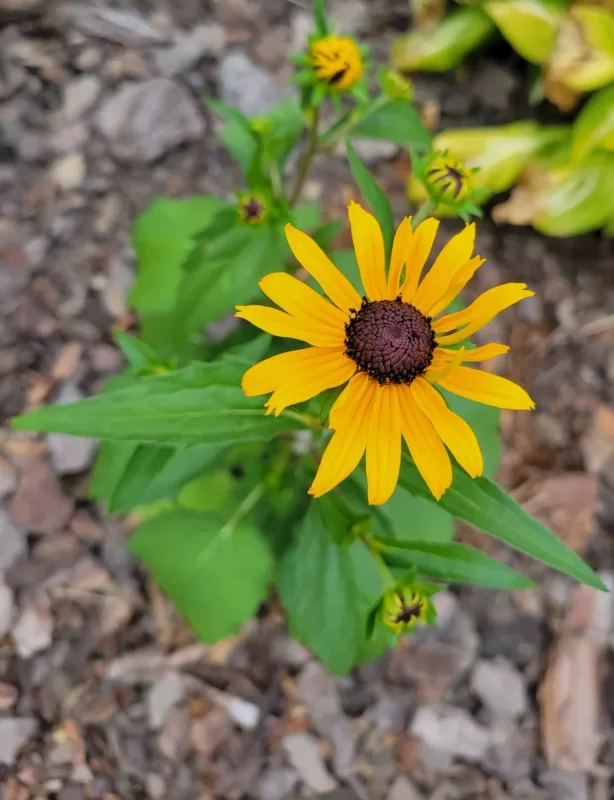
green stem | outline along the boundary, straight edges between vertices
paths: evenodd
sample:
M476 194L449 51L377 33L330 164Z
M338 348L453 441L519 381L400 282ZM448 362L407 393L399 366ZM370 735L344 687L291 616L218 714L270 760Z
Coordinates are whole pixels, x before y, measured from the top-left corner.
M390 99L385 95L381 95L369 105L362 109L358 107L351 113L345 123L336 129L334 123L320 138L320 144L325 146L327 151L331 150L338 142L344 139L358 123L363 121L381 108L389 103ZM363 113L354 113L361 109Z
M237 526L252 509L263 496L265 489L264 484L259 484L254 487L244 499L230 518L220 531L220 535L224 538L232 534Z
M290 206L293 207L299 199L309 172L309 168L318 148L318 129L320 118L320 109L318 105L313 111L311 122L309 130L307 146L304 152L300 163L295 186L290 198Z
M413 216L412 219L412 229L415 230L417 226L436 210L438 203L431 198L428 198Z
M285 409L282 413L282 415L301 423L312 430L321 430L323 427L319 419L315 416L294 411L290 409Z
M380 547L368 534L362 534L361 539L377 563L384 589L384 591L394 586L396 582L383 558Z

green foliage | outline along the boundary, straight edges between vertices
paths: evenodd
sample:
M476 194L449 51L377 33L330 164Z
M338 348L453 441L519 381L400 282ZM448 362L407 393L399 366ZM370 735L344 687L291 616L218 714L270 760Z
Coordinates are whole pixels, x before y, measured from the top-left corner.
M412 85L389 69L380 75L381 96L369 96L366 51L346 39L343 44L354 64L353 85L346 88L316 75L309 52L294 59L303 69L302 104L287 98L262 117L250 118L224 104L209 100L209 109L221 119L220 136L242 175L234 200L203 196L157 200L136 220L133 239L138 275L129 300L141 323L138 333L114 332L115 341L127 360L123 374L107 381L101 394L78 403L38 409L13 421L14 428L101 438L102 442L89 489L90 497L116 513L129 513L139 524L128 545L205 643L235 633L267 599L273 581L287 613L290 631L338 674L382 654L400 634L437 621L430 597L449 581L516 590L532 585L524 576L475 549L454 541L455 517L476 526L514 548L592 586L604 588L595 572L487 478L472 479L455 463L453 486L436 502L406 451L398 488L383 506L368 506L364 466L316 501L307 493L330 435L326 423L344 386L338 386L276 416L265 413L264 400L244 393L267 388L266 367L243 377L255 363L303 345L293 340L273 338L231 318L236 304L270 304L258 284L269 273L298 271L284 235L287 223L310 234L363 295L355 251L332 249L344 222L328 219L318 203L300 202L313 158L346 140L349 165L362 196L381 225L388 256L393 243L394 223L389 200L373 175L359 159L350 141L363 137L390 141L411 151L412 164L430 163L433 141L412 102ZM573 130L518 123L481 137L475 130L457 132L454 141L472 176L478 166L486 195L509 188L533 159L542 159L541 168L558 171L546 217L535 225L590 225L595 217L586 198L598 194L601 218L614 223L612 176L605 165L614 158L607 90L588 105ZM489 36L495 26L483 9L465 7L441 30L411 55L432 66L456 63L462 49ZM486 473L492 476L501 454L498 411L444 392L447 403L475 430L485 459ZM308 325L314 313L295 284L295 293L275 297ZM323 0L315 0L313 42L334 32ZM335 114L329 129L321 131L321 104L330 104ZM290 156L299 149L297 175L288 181ZM276 332L284 318L273 314L267 328ZM420 612L398 620L417 599ZM414 214L414 222L433 210L430 204ZM293 391L291 373L279 392Z
M272 574L272 558L265 542L258 530L244 520L226 519L216 514L178 509L151 519L134 532L129 542L130 550L140 558L164 591L172 598L179 611L186 618L203 641L212 643L236 632L266 598L268 587Z

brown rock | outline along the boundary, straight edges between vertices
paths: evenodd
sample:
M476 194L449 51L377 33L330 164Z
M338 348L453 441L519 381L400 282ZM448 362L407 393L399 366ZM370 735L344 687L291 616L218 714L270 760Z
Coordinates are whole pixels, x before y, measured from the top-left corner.
M73 512L75 502L64 493L48 462L43 460L32 460L23 470L18 489L13 499L11 513L13 519L31 532L42 534L50 534L58 532L67 524Z

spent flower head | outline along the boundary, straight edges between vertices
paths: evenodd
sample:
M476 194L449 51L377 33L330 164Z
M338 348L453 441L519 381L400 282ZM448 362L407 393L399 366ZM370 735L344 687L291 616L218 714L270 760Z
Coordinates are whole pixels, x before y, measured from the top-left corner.
M382 232L376 219L355 202L349 207L350 225L364 292L359 292L331 261L314 240L291 225L285 226L289 246L298 262L318 282L330 301L296 278L281 272L266 275L259 284L262 290L280 309L259 305L237 306L237 315L272 335L301 340L309 347L278 354L253 366L243 376L242 387L248 396L268 394L267 413L280 414L284 409L347 383L329 411L328 426L333 431L309 492L316 498L332 490L355 470L365 453L369 504L386 503L398 484L403 439L428 488L438 500L452 483L452 465L448 450L472 478L483 474L484 464L477 438L468 423L449 408L438 388L487 405L511 409L533 409L534 403L522 387L496 374L462 365L488 360L510 349L496 342L467 350L461 345L505 308L533 294L524 283L509 283L489 289L462 311L444 313L485 260L473 255L476 224L469 224L446 244L425 276L421 277L438 229L438 220L429 217L414 230L408 217L398 227L387 266Z
M241 194L237 205L237 209L240 219L245 223L249 225L260 225L265 223L269 215L269 207L267 201L260 193L254 192L246 192Z

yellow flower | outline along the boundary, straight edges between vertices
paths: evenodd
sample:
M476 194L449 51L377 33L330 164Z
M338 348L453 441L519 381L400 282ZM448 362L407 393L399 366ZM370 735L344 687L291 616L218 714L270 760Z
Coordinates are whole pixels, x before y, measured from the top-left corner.
M443 202L450 202L459 203L466 195L470 185L470 175L461 162L446 154L438 154L427 164L424 180L429 193Z
M317 497L333 489L356 469L365 451L369 504L383 504L392 494L399 477L402 437L432 494L439 499L452 483L452 466L446 447L473 478L483 474L483 458L475 435L467 422L448 408L436 385L471 400L502 408L531 409L535 405L523 389L505 378L461 364L489 359L507 352L508 346L494 343L468 350L453 348L492 320L500 311L533 294L523 283L509 283L489 289L462 311L440 316L484 261L472 255L476 226L470 223L447 243L424 278L420 279L438 228L438 220L428 218L412 231L410 218L404 219L396 232L387 276L385 268L385 253L382 232L375 218L354 202L349 206L349 217L356 255L366 296L362 297L311 238L288 224L285 233L294 256L329 296L331 302L297 279L285 273L268 274L260 283L263 292L283 310L258 305L237 306L237 315L271 334L303 341L311 346L274 356L248 369L241 385L248 396L272 393L265 406L278 416L288 406L308 400L323 391L349 382L330 410L329 427L334 431L309 492Z
M345 91L351 89L360 81L363 71L363 60L358 46L351 38L329 35L314 41L310 48L310 54L313 71L317 79L340 91Z

